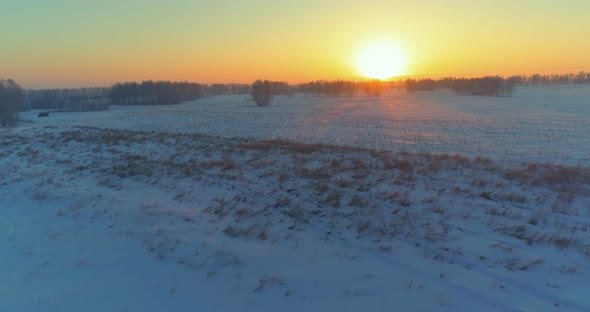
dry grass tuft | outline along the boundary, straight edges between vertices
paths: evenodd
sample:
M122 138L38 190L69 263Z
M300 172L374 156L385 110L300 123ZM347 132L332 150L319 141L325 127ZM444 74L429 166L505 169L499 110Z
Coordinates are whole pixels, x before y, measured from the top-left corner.
M324 205L330 206L336 208L340 207L340 205L342 197L342 193L338 191L334 190L330 190L321 200L320 203Z
M514 180L531 184L537 186L545 186L555 190L567 191L570 190L578 190L581 185L587 186L590 185L590 168L585 168L551 164L532 163L523 168L517 168L507 169L504 173L504 177L509 180Z
M264 227L256 224L250 226L244 227L238 227L234 225L229 225L222 231L227 235L233 238L242 237L240 238L252 239L254 238L260 240L266 240L268 237L268 233Z

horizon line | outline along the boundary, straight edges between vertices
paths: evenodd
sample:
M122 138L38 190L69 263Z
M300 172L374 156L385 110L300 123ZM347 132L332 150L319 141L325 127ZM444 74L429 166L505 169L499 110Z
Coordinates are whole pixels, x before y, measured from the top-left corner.
M258 80L264 80L284 82L290 85L296 85L318 81L353 81L357 82L362 81L370 81L377 80L385 82L397 82L414 78L432 79L451 78L470 78L493 77L500 77L504 78L516 76L522 76L526 77L536 75L544 76L563 75L569 75L583 73L588 73L590 71L582 70L559 73L544 73L538 72L527 74L514 74L504 75L496 74L474 75L455 75L433 74L421 74L399 75L385 79L376 79L359 76L353 76L330 79L314 79L302 81L290 82L283 80L277 80L266 78L257 78L248 83L244 82L211 82L209 83L196 81L184 80L152 79L117 81L107 85L91 85L76 87L47 87L29 88L23 87L24 90L53 90L58 89L62 90L69 89L81 89L104 88L109 88L118 83L141 83L147 81L156 81L178 82L197 83L203 85L209 85L220 84L227 85L232 84L245 85L249 85ZM10 78L0 78L5 80L12 79ZM17 83L19 82L13 79Z

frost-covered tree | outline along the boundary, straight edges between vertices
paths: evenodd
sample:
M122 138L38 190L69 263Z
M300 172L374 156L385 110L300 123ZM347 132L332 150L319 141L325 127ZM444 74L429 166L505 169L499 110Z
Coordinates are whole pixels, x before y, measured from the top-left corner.
M203 96L205 92L203 85L197 83L162 81L143 81L142 83L132 82L118 83L112 86L110 96L112 104L119 105L128 105L177 104L186 101L195 100Z
M0 79L0 125L3 127L7 127L12 126L16 123L17 117L17 113L24 105L24 92L22 88L14 81L10 79L6 80Z
M273 94L271 86L271 82L267 80L261 81L263 80L257 80L252 84L251 89L251 94L252 98L258 106L269 106L271 103L273 98Z

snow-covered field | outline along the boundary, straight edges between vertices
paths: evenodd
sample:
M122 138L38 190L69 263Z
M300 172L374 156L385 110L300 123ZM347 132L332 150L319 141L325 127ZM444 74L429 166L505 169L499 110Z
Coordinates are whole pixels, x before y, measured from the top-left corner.
M82 113L55 113L49 118L36 118L38 110L22 114L25 119L35 121L37 125L61 125L65 124L139 130L210 134L219 136L287 139L301 142L337 144L398 151L458 153L468 156L486 156L497 160L517 162L522 161L548 162L590 166L590 86L557 86L518 88L512 98L456 96L448 92L430 92L411 94L401 91L378 97L319 97L299 95L291 97L276 97L273 106L264 108L256 107L247 95L219 96L171 106L113 106L110 111Z
M446 93L390 94L382 98L279 97L271 108L258 108L241 96L223 96L167 107L113 107L111 111L87 113L56 113L47 118L37 118L34 111L22 115L31 122L10 130L0 130L0 291L0 311L589 311L588 282L590 275L590 169L568 165L588 165L590 146L587 136L590 125L589 87L521 88L513 98L458 97ZM541 160L552 164L525 164Z

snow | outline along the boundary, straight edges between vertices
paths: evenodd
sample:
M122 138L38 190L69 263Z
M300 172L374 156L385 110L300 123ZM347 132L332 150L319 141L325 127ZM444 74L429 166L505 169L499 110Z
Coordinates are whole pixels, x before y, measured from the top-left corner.
M244 95L218 96L171 106L113 106L110 111L81 113L54 113L48 118L37 118L38 110L22 114L25 119L34 121L38 125L55 125L68 124L151 131L202 133L230 137L277 138L309 143L327 143L398 151L458 153L468 156L486 156L498 160L514 162L526 161L559 163L573 165L590 165L590 108L588 104L590 89L587 85L571 86L526 87L516 89L514 96L505 98L460 96L447 92L419 92L413 95L402 91L388 93L380 97L355 96L351 97L318 97L301 95L276 97L272 107L257 107Z
M37 118L34 111L23 115L31 121L11 130L0 130L0 249L0 311L365 311L590 311L587 295L590 247L590 169L562 166L587 162L588 87L520 88L513 98L485 98L461 97L442 92L409 94L393 93L381 98L280 97L272 107L258 108L241 96L221 96L173 106L139 107L112 107L111 112L53 113L49 118ZM522 164L541 160L555 164Z

